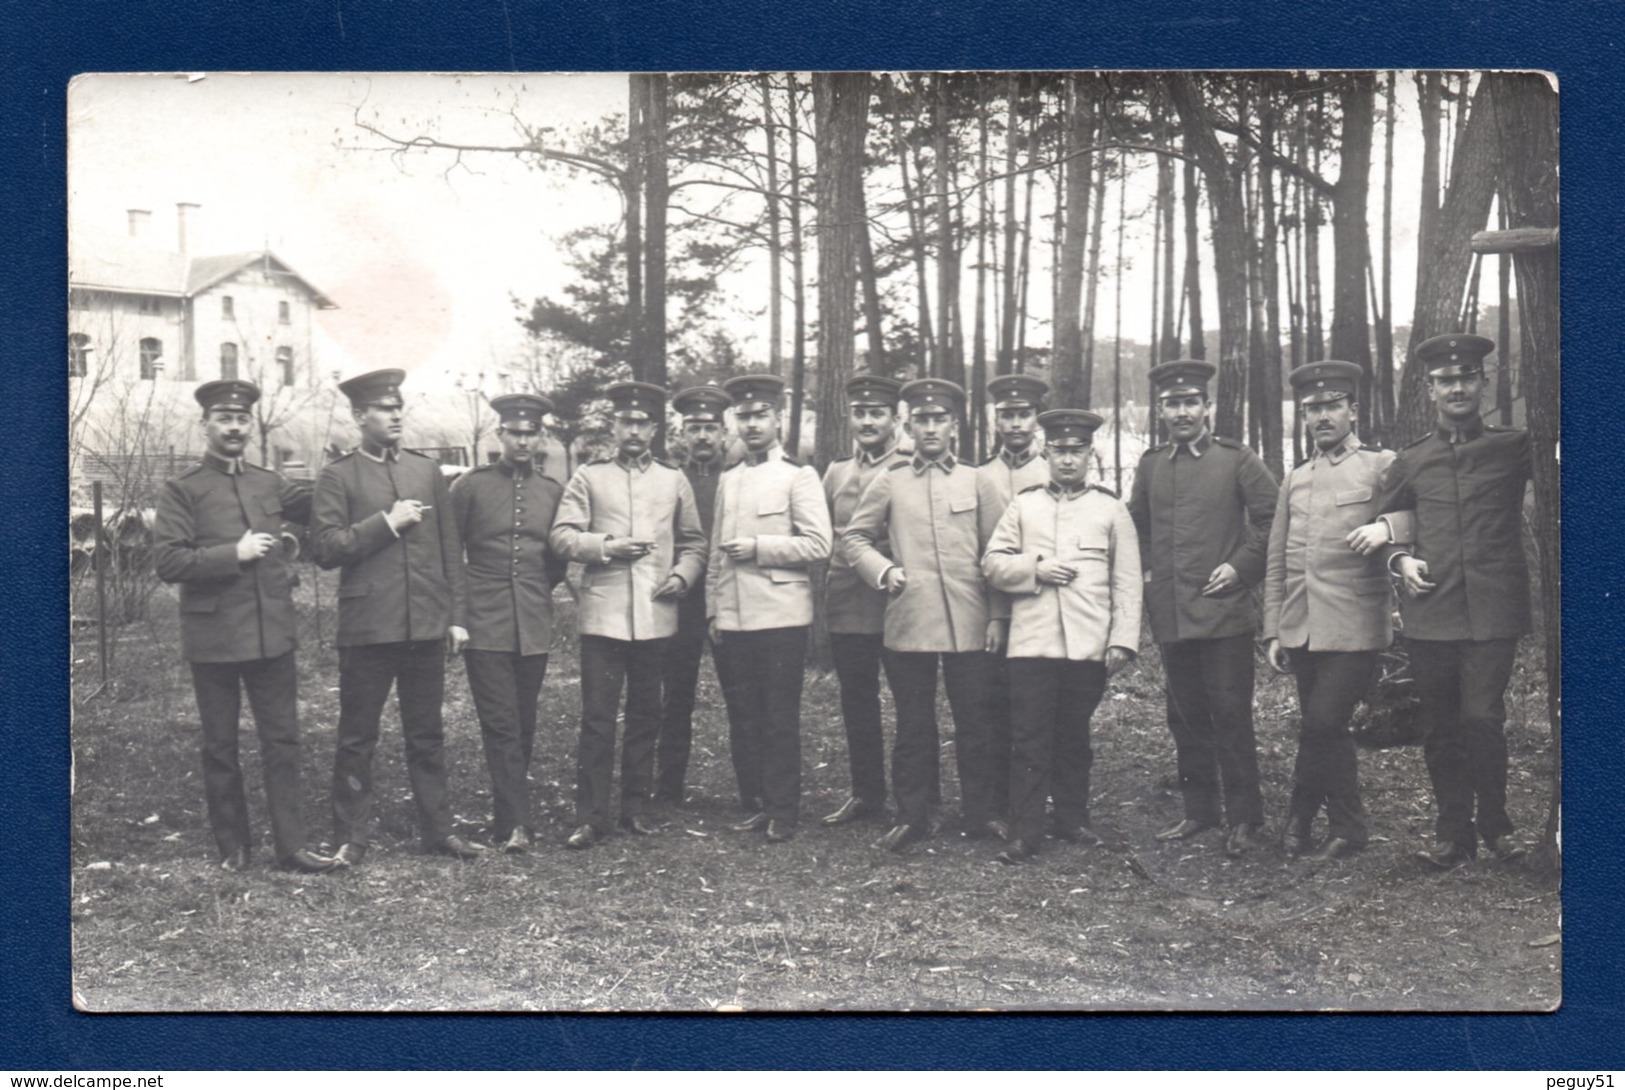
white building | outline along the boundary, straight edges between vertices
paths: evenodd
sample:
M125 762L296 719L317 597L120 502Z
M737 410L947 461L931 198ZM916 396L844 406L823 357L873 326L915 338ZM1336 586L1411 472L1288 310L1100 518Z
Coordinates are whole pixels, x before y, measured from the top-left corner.
M314 314L338 305L269 249L216 255L190 252L188 235L196 238L200 207L186 202L176 204L176 235L172 249L151 236L151 212L129 209L126 234L76 229L70 244L68 351L72 456L76 485L86 478L105 478L133 458L187 461L202 448L191 393L196 384L220 377L255 381L263 391L258 413L266 462L279 465L287 456L310 457L300 423L327 378L314 359ZM168 464L143 473L167 475Z

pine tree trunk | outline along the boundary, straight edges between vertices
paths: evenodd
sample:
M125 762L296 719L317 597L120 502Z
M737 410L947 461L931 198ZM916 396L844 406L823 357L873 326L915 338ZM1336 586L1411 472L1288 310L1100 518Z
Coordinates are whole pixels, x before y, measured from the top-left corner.
M855 225L858 237L860 282L862 291L863 309L869 357L867 367L869 373L886 375L891 372L884 340L883 315L869 224L866 196L860 177L857 196L859 203L859 216Z
M669 78L664 72L642 75L646 97L644 134L644 194L646 211L644 229L644 359L643 380L663 386L667 383L666 340L666 280L667 222L669 187L666 149L668 117Z
M1100 274L1100 251L1103 232L1106 185L1110 162L1103 153L1097 156L1098 166L1094 176L1092 222L1090 226L1090 254L1081 332L1083 358L1080 376L1077 406L1092 407L1094 366L1097 343L1097 309ZM1096 133L1105 132L1104 103L1101 118L1095 129Z
M773 88L771 74L763 73L759 78L763 104L763 124L766 140L768 195L766 203L769 232L769 370L776 375L783 374L782 334L782 252L780 194L778 172L777 127L772 106Z
M1173 100L1207 183L1213 216L1214 265L1219 307L1220 354L1214 427L1217 433L1237 439L1243 435L1247 322L1246 254L1247 250L1246 218L1239 182L1220 143L1201 88L1194 77L1183 73L1172 76L1169 85Z
M1183 196L1185 263L1185 294L1187 301L1189 320L1189 359L1206 359L1202 290L1200 271L1200 236L1198 224L1199 187L1196 164L1188 159L1183 164ZM1185 150L1189 151L1190 143L1187 138Z
M970 381L971 424L973 434L972 447L978 464L986 455L985 385L987 380L986 287L988 233L992 217L989 199L989 143L988 116L990 104L986 77L978 77L980 108L978 114L978 212L977 245L973 330L973 357Z
M1374 434L1385 445L1393 445L1395 374L1392 297L1394 142L1395 133L1397 73L1390 72L1387 76L1385 90L1384 170L1383 201L1381 302L1376 328L1377 348L1374 415L1376 423Z
M1494 89L1503 76L1486 73L1473 98L1453 158L1449 185L1428 227L1420 255L1415 308L1407 354L1428 337L1456 330L1473 257L1470 248L1471 234L1486 227L1494 193L1499 152L1495 122ZM1396 415L1396 440L1401 444L1431 428L1434 414L1425 392L1425 378L1419 367L1407 366L1402 373ZM1424 188L1424 209L1429 190Z
M789 207L792 271L792 345L790 416L785 444L788 450L799 452L801 420L804 398L806 359L806 313L805 240L802 222L802 177L800 165L801 128L799 94L794 73L786 73L786 84L788 93L790 198Z
M814 460L820 468L845 453L850 443L844 389L853 371L855 340L855 302L859 258L862 199L862 153L871 80L867 73L816 73L812 76L815 120L819 284L817 434Z
M938 375L962 383L962 376L956 380L954 372L955 342L959 333L953 326L954 272L958 262L949 197L950 177L950 144L948 136L947 95L944 75L938 72L932 80L932 133L935 164L934 191L936 226L937 346L939 357Z
M1016 160L1019 126L1018 106L1020 83L1020 74L1011 73L1006 78L1007 106L1004 163L1003 269L1000 281L1002 308L997 355L996 372L1000 375L1010 374L1014 369L1018 293L1017 278Z
M1339 177L1333 200L1334 269L1333 322L1331 332L1331 357L1359 364L1367 377L1371 374L1370 328L1366 284L1369 261L1369 240L1367 215L1372 136L1374 121L1374 76L1369 73L1346 74L1339 93L1342 122ZM1361 389L1360 404L1369 404L1371 399L1367 389Z
M1553 780L1543 845L1555 862L1560 818L1561 782L1560 471L1557 457L1560 417L1560 308L1558 248L1554 247L1515 255L1520 326L1527 350L1520 355L1522 389L1526 398L1528 430L1532 455L1534 511L1531 536L1537 548L1539 574L1538 603L1544 633L1547 703L1552 735ZM1557 94L1540 74L1511 73L1497 76L1492 109L1499 110L1502 139L1498 154L1510 228L1557 228L1559 221Z
M628 361L635 379L644 380L646 369L644 306L643 202L643 157L646 95L639 74L629 75L628 120L628 165L624 183L626 227L626 254Z
M1096 156L1083 150L1090 144L1093 111L1091 78L1086 74L1074 73L1066 77L1066 121L1063 144L1064 172L1064 222L1059 228L1060 246L1054 330L1055 353L1052 368L1055 404L1068 407L1086 405L1081 316L1084 247L1086 239L1091 166Z
M1262 426L1266 463L1279 480L1284 474L1284 441L1282 403L1284 393L1281 342L1278 250L1279 246L1279 222L1273 169L1267 161L1260 166L1261 209L1263 237L1261 256L1261 282L1265 300L1264 355L1262 374L1264 416ZM1272 102L1262 124L1262 138L1266 147L1275 151L1276 108Z

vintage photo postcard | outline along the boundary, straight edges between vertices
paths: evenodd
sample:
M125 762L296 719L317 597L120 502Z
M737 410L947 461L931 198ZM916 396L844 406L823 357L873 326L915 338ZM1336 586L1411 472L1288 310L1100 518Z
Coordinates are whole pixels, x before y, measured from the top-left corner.
M68 455L71 583L73 1003L82 1011L1552 1011L1560 1002L1558 91L1536 72L1275 70L541 74L269 73L83 74L69 87Z

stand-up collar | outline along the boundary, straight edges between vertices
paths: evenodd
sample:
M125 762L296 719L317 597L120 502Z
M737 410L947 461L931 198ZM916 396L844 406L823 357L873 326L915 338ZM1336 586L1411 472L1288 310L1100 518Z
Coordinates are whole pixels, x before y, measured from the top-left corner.
M1001 449L999 457L1012 471L1022 468L1038 456L1037 443L1031 445L1019 456L1007 449Z
M203 458L205 464L222 473L229 475L240 475L243 471L243 461L241 457L233 458L224 458L211 452L205 451Z
M699 476L708 477L717 473L723 460L720 450L711 459L702 461L691 458L686 460L685 465L689 471Z
M377 462L395 462L399 460L400 452L398 447L386 447L364 438L358 449L361 454Z
M618 465L629 471L646 472L654 460L651 452L645 451L641 456L629 459L623 454L618 453L615 460Z
M1478 438L1485 432L1482 416L1476 415L1469 420L1458 425L1439 420L1436 433L1440 439L1452 444L1462 444Z
M1316 450L1314 457L1328 459L1334 466L1340 463L1361 447L1361 442L1355 432L1351 430L1336 446L1327 450Z
M926 459L918 453L914 454L911 463L913 471L917 474L923 474L932 468L939 468L945 473L951 473L957 465L957 457L950 451L944 453L940 458L933 460Z
M1086 481L1073 488L1067 488L1052 480L1046 486L1046 490L1054 497L1059 500L1067 500L1074 499L1085 494L1089 491L1089 485Z
M759 452L746 449L741 460L742 464L751 467L757 466L770 461L777 461L784 457L781 445L776 441L767 448Z
M510 462L505 458L500 458L497 464L500 471L507 476L522 479L527 478L537 471L534 459L530 464L521 465Z
M854 445L855 459L861 467L871 467L890 460L895 456L897 449L895 441L878 454L870 455L860 446Z
M1193 457L1199 458L1208 450L1212 443L1212 435L1210 427L1204 427L1196 438L1187 443L1177 442L1173 443L1168 460L1172 460L1183 450Z

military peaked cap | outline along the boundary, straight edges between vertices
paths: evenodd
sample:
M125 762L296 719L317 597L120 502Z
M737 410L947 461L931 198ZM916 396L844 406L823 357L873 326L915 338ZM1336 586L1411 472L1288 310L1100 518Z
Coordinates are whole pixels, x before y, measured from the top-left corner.
M1217 373L1217 368L1211 363L1201 360L1183 359L1163 362L1152 367L1149 373L1150 382L1156 397L1160 398L1195 394L1206 396L1208 384Z
M1063 408L1045 411L1038 416L1038 423L1044 430L1047 444L1053 446L1086 445L1091 443L1095 430L1105 422L1103 417L1089 410Z
M254 383L244 380L232 379L211 381L198 386L193 394L205 413L215 409L238 411L247 411L260 399L261 391Z
M1029 375L1013 374L996 377L988 383L986 389L990 402L997 408L1041 408L1044 400L1050 393L1050 387L1041 379Z
M613 384L605 390L605 394L612 404L612 414L618 418L631 421L650 420L660 420L664 418L667 393L664 388L650 383L633 381Z
M493 398L490 402L492 409L497 412L502 425L509 430L519 432L534 432L540 430L542 416L553 411L553 402L544 396L532 393L512 393Z
M845 389L849 406L872 405L894 409L899 399L902 383L890 376L867 374L855 375L847 381Z
M404 404L400 389L406 373L400 369L383 369L353 377L339 384L339 388L355 407L374 405L382 407L398 407Z
M726 390L713 384L706 384L687 388L676 394L673 400L673 408L684 417L685 423L721 423L731 400Z
M784 381L777 376L765 374L749 374L728 379L722 386L732 400L736 409L757 408L777 409L784 389Z
M1422 364L1429 378L1446 378L1481 374L1483 370L1483 358L1495 351L1495 341L1475 334L1451 333L1430 338L1418 345L1412 357Z
M1359 364L1338 360L1323 360L1300 365L1289 374L1289 381L1298 399L1305 404L1317 404L1345 398L1354 399L1358 397L1359 385L1365 371Z
M901 386L900 396L908 405L911 413L930 408L935 408L958 414L966 400L965 391L958 385L948 380L937 378L920 378Z

